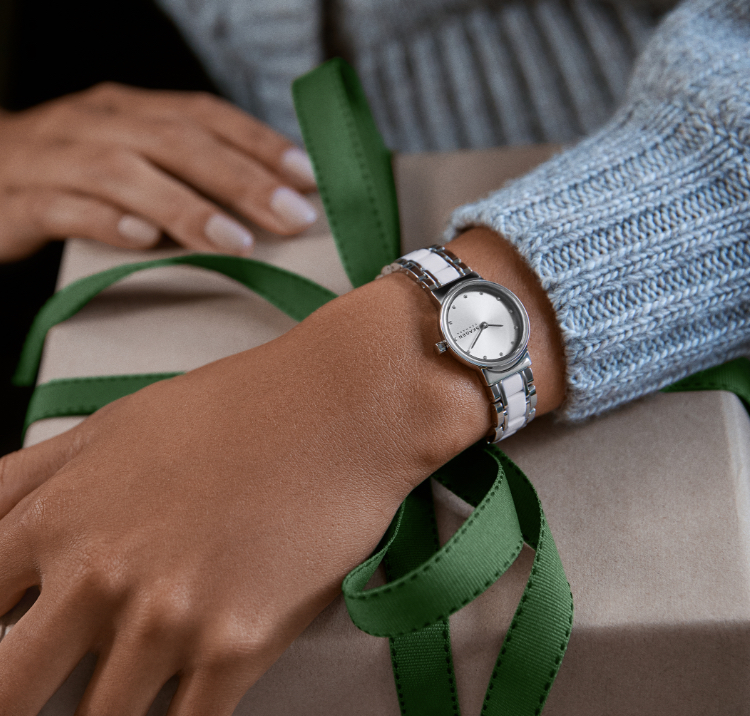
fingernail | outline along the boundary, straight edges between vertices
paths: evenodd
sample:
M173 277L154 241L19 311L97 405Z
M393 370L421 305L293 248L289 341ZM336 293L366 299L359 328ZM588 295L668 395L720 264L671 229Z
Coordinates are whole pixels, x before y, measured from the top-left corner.
M313 205L302 196L295 191L286 187L279 187L274 192L271 199L270 204L271 209L278 215L292 228L303 228L308 226L314 222L317 218L317 212Z
M215 246L233 254L247 255L251 252L254 241L252 234L239 223L221 214L214 214L207 220L204 231L206 236Z
M282 156L281 164L284 170L289 174L303 182L314 184L316 183L315 177L311 161L307 153L299 148L294 147L286 151Z
M161 232L156 226L145 220L133 215L123 215L119 221L117 226L119 233L137 247L150 247L154 245L158 239Z

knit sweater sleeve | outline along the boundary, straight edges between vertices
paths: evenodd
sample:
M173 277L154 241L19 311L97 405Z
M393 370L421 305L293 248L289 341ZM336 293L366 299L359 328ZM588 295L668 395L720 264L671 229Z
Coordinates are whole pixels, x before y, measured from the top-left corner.
M536 273L553 304L563 337L567 364L567 392L557 417L577 422L652 392L694 372L750 352L750 4L745 0L690 0L666 18L637 63L626 104L602 130L511 185L454 213L447 238L471 226L490 226L514 244Z

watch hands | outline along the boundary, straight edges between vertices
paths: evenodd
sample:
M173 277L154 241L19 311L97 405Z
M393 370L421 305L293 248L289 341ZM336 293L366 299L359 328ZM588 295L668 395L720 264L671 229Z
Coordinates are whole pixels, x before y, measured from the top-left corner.
M481 324L480 325L480 329L476 336L475 337L469 349L469 353L472 350L478 339L481 335L483 331L487 326L486 322Z
M480 328L469 348L469 353L473 349L479 338L484 330L489 327L503 327L503 324L489 324L485 322L480 323Z

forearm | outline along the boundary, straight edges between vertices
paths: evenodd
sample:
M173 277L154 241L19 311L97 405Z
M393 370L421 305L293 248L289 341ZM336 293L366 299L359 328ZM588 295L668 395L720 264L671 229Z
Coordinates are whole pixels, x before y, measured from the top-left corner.
M490 403L477 373L445 354L440 356L433 347L441 338L438 327L438 311L428 295L404 274L393 274L362 287L326 305L286 335L263 348L269 366L289 365L289 356L305 351L305 360L285 368L288 385L298 387L279 400L286 412L278 427L304 438L306 462L325 465L326 461L342 459L356 446L357 463L352 469L367 468L376 480L394 480L394 490L408 491L444 463L486 435L491 425ZM536 278L513 248L501 238L484 228L467 232L452 243L450 249L485 278L503 284L517 294L528 310L531 328L529 345L538 397L537 415L547 412L561 404L564 381L564 364L554 313Z

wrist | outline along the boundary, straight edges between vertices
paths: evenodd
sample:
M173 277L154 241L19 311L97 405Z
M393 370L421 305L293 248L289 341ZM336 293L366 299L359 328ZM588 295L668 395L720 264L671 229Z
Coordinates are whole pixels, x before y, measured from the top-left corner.
M302 449L311 473L355 481L358 490L376 491L381 497L402 499L412 488L453 457L487 435L491 422L488 398L478 372L434 350L441 337L436 307L428 294L405 274L394 273L333 300L279 339L246 354L237 367L249 392L238 403L263 402L271 412L261 419L266 428L245 426L252 434L279 431L288 436L287 447L291 454ZM532 327L529 344L538 396L537 414L551 410L562 401L564 374L562 354L552 309L536 279L510 245L491 231L470 230L450 244L450 249L483 276L512 290L526 306ZM252 376L272 376L267 386Z
M486 434L488 417L487 399L475 376L455 361L443 359L433 348L440 339L436 310L429 297L406 276L395 274L368 284L333 301L311 316L288 334L290 340L310 346L314 375L311 379L322 389L322 401L329 406L330 435L347 435L350 442L358 445L363 460L373 474L392 477L409 491L442 465Z
M488 398L478 373L433 349L441 338L437 310L429 295L404 274L396 273L369 284L330 303L291 332L289 337L306 345L314 359L315 383L324 387L325 400L333 407L329 419L339 424L331 434L346 435L362 446L375 472L399 474L409 489L457 454L487 435L490 425ZM530 315L531 333L529 344L537 387L537 415L559 406L564 392L564 366L562 349L553 310L533 273L510 244L489 230L473 229L451 243L450 249L487 279L505 285L521 299Z
M540 416L561 406L564 397L566 376L564 348L560 331L552 304L534 272L512 244L492 230L482 227L468 229L449 244L450 250L485 279L495 282L508 288L521 300L529 316L530 330L528 350L532 360L537 395L536 416Z

